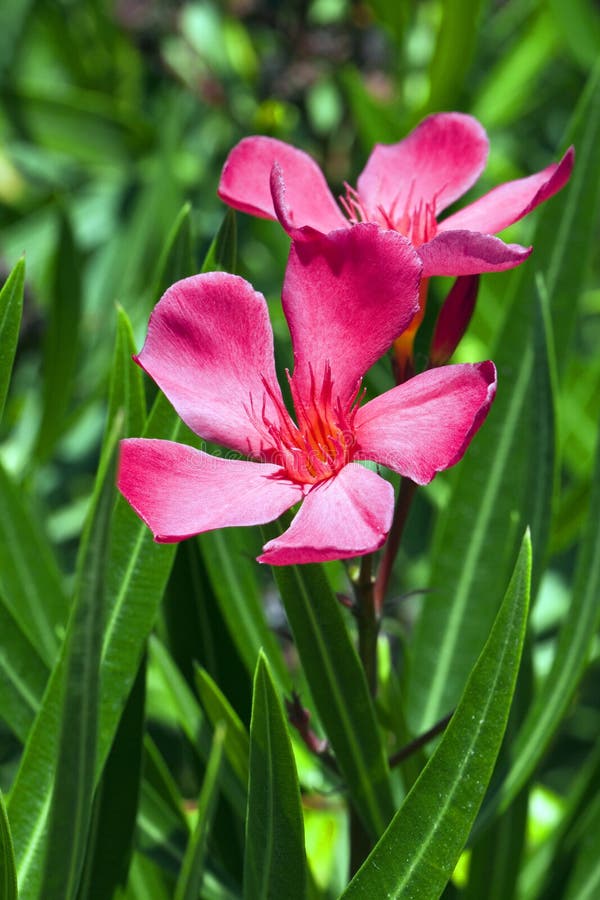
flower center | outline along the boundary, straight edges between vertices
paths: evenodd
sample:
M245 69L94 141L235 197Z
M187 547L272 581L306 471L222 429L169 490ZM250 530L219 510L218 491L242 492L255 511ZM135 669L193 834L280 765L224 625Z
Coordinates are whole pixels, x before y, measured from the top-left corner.
M348 404L344 405L340 399L333 397L333 385L330 365L326 364L321 387L317 388L314 372L310 369L310 389L307 397L300 395L292 377L288 375L297 422L294 422L279 398L275 396L268 384L264 382L265 389L279 411L278 423L271 422L263 411L260 417L253 415L254 424L267 435L273 450L269 461L282 466L291 480L303 484L313 484L330 478L351 461L356 443L354 421L360 400L360 385Z
M437 232L436 211L436 196L430 204L422 199L417 201L413 199L414 182L413 182L403 208L398 210L398 195L389 207L385 207L381 204L373 210L368 210L357 191L345 182L346 194L339 197L342 206L351 224L357 224L361 222L372 222L384 228L396 231L405 236L416 248L432 239Z

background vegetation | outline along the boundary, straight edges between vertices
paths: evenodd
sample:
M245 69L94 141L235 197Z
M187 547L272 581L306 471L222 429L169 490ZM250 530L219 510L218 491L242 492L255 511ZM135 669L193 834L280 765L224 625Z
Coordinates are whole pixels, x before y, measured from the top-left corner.
M391 896L489 898L598 897L600 865L594 842L600 822L600 716L597 632L600 579L600 474L594 460L600 405L598 198L600 179L600 14L592 0L370 0L175 2L164 0L13 0L0 11L0 264L7 279L0 306L0 563L0 784L9 811L0 806L0 898L15 897L15 860L22 898L135 898L338 897L349 882L348 801L358 810L373 838L403 801L435 742L388 771L384 761L458 705L454 730L444 740L386 847L386 883L370 870L347 889L347 897ZM277 579L253 561L263 538L249 529L210 534L175 547L158 547L113 490L114 444L119 434L192 438L129 360L142 341L149 313L166 285L205 266L236 270L268 296L282 369L291 353L278 299L289 241L278 224L227 213L216 196L220 168L233 143L249 133L270 133L315 155L337 193L360 172L374 143L398 141L426 114L448 108L477 115L491 135L490 163L473 196L504 180L536 172L574 142L577 164L568 189L504 236L536 248L522 270L483 277L474 321L455 358L497 360L500 388L492 414L464 461L418 494L394 575L394 590L379 648L382 685L374 718L351 653L352 617L333 597L348 592L348 567L300 568ZM528 545L518 554L526 524L533 538L532 610L506 743L466 851L449 880L486 788L513 689L527 596ZM311 754L294 732L291 751L282 705L294 689L335 752L339 769ZM449 285L438 278L416 356L424 360L431 320ZM378 391L393 383L384 360L369 375ZM507 681L494 703L490 690L496 676ZM422 848L441 885L418 862ZM300 813L292 752L303 794ZM302 847L302 818L309 864L307 876ZM406 882L410 859L420 881Z

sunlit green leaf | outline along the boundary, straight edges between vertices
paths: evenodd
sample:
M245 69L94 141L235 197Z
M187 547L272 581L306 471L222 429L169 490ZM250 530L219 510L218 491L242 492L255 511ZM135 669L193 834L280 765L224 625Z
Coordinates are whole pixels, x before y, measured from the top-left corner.
M191 218L191 207L190 203L185 203L171 229L158 264L153 293L153 299L158 300L168 287L179 279L190 276L196 273L197 269L194 258Z
M217 685L205 670L197 668L195 672L197 689L205 710L214 728L220 722L224 722L227 727L224 739L224 751L232 767L242 783L247 783L248 778L249 750L249 739L248 732L230 704Z
M487 642L470 676L454 715L433 755L384 834L343 895L344 899L359 898L366 900L376 897L417 897L432 900L440 896L453 871L470 831L490 779L505 729L514 691L526 626L531 568L531 544L526 535L505 597Z

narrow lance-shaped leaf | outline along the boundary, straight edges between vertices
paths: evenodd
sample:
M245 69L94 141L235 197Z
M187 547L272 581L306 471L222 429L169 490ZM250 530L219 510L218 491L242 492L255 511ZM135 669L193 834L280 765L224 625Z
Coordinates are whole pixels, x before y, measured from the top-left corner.
M514 742L511 768L501 784L484 808L478 827L483 826L496 809L504 810L533 773L563 717L586 666L588 657L600 620L598 601L600 594L600 441L597 449L595 473L590 500L588 521L578 557L571 605L566 615L559 635L557 648L551 670L545 679Z
M266 620L255 559L256 553L251 543L252 539L248 529L230 528L225 531L208 532L199 536L198 541L221 613L227 624L230 634L249 673L254 673L259 651L262 647L267 656L278 685L286 690L289 685L289 675L277 640Z
M22 258L15 266L6 281L0 293L0 421L2 416L11 376L18 340L23 304L25 269L25 262Z
M2 793L0 791L0 897L4 900L17 900L17 880L14 853L8 817Z
M282 598L312 697L352 799L365 826L373 838L381 833L391 818L393 810L387 762L377 726L373 704L363 670L343 619L339 604L330 587L322 568L316 565L273 567L273 573Z
M191 203L185 203L179 213L170 232L158 263L152 296L153 301L157 300L173 282L196 273L197 267L194 260L194 250L191 219Z
M144 393L143 374L139 366L133 364L132 357L136 351L131 324L126 312L121 306L117 306L117 320L115 342L112 361L109 388L109 400L107 417L106 436L108 437L112 423L119 412L124 416L122 433L124 437L139 435L143 430L146 418L146 406Z
M60 712L60 735L56 749L56 772L46 842L46 854L39 894L48 900L75 900L83 867L91 817L95 782L100 692L100 667L106 586L105 577L109 543L111 514L114 501L117 443L122 422L117 418L99 468L90 512L80 547L73 609L61 655L63 672L63 700ZM37 741L46 739L39 727L41 716L28 747L28 753L35 753Z
M65 622L68 609L68 602L59 568L50 544L39 523L29 506L27 496L0 464L0 584L1 601L26 637L50 669L55 659L59 645L58 632Z
M505 729L514 691L526 627L531 569L531 544L526 533L513 575L488 640L470 676L457 708L436 750L381 839L342 895L345 900L371 900L375 897L399 898L404 897L435 899L440 896L451 875L468 836L491 776Z
M125 889L133 848L140 793L144 728L146 661L144 657L121 718L102 776L95 792L93 818L87 845L84 868L77 900L112 900L119 886Z
M237 262L237 224L236 215L234 209L229 209L226 213L218 232L209 249L203 267L202 272L218 270L235 273Z
M43 353L43 410L34 453L42 461L50 456L62 432L68 407L76 380L74 376L79 346L79 331L82 301L82 281L80 257L71 225L66 213L61 211L59 217L59 230L58 247L53 263L50 304Z
M218 686L204 669L197 667L195 671L196 686L205 711L214 728L220 720L225 723L227 727L224 740L224 751L226 756L241 782L247 784L248 779L249 737L246 728Z
M200 896L204 872L207 842L213 817L219 790L219 779L223 757L226 726L221 723L216 728L198 803L196 826L190 838L175 892L175 900L196 900Z
M50 670L18 624L4 605L0 601L0 705L3 720L17 738L24 744L38 711Z
M265 657L260 655L254 681L253 707L250 734L250 773L246 827L246 849L244 863L244 900L304 900L306 891L306 864L304 842L304 830L298 781L291 743L284 716Z

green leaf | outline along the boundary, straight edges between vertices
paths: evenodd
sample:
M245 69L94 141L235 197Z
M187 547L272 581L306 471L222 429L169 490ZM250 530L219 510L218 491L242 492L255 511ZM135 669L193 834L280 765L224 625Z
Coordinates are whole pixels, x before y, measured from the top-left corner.
M600 893L600 860L598 853L597 837L600 829L600 795L596 795L593 805L593 814L587 818L587 828L580 844L573 874L566 888L564 895L564 900L595 900Z
M117 418L98 471L92 503L81 544L78 559L74 601L61 658L63 673L63 700L60 712L60 734L56 750L56 771L46 841L46 857L38 894L49 900L72 900L76 897L83 866L91 818L95 783L100 693L100 668L106 587L105 577L109 543L111 514L114 500L117 444L121 423ZM43 717L39 717L27 749L30 754L40 753L35 744L46 739L39 727Z
M85 864L77 900L112 900L119 885L125 888L132 853L140 791L144 726L144 711L146 666L144 657L123 713L95 795L93 819L86 852Z
M437 521L432 552L431 591L418 624L411 650L413 656L408 687L408 716L416 733L433 724L453 706L493 619L501 586L507 582L516 552L519 532L529 523L532 527L535 588L546 551L548 514L554 487L553 458L554 420L552 357L539 326L540 318L533 303L541 271L556 346L567 348L577 310L576 298L582 286L587 256L594 236L589 224L597 213L590 207L585 185L593 195L600 180L600 163L592 149L600 140L600 71L590 82L575 113L570 136L578 147L578 160L569 186L544 205L534 239L535 254L512 275L506 296L507 316L494 355L498 370L498 395L486 420L456 472L449 501Z
M205 761L209 758L212 743L209 729L202 711L193 693L164 646L156 637L152 635L149 645L151 663L156 677L160 679L163 689L169 698L169 708L180 728ZM225 765L222 776L223 790L235 810L243 817L246 800L246 785L233 775L229 765Z
M22 258L15 266L5 283L0 292L0 420L1 420L8 391L18 340L22 313L25 272L25 262Z
M428 112L455 108L471 64L480 28L483 0L448 0L441 6L442 16L438 30L435 50L430 65L430 91L427 105L419 111L418 120Z
M214 729L219 722L224 722L227 726L224 738L224 752L241 783L247 784L248 780L249 750L249 737L246 728L227 699L210 676L204 669L197 667L195 671L195 679L198 692L205 711Z
M98 781L113 740L125 702L135 678L147 638L154 623L157 608L163 593L175 552L174 545L156 546L148 529L135 515L123 499L119 497L113 515L111 548L106 569L108 581L101 667L102 687L98 736L98 750L95 776ZM21 893L35 897L41 874L40 854L50 808L64 679L64 656L60 656L53 671L31 736L26 747L11 795L9 805ZM164 397L159 396L148 422L145 436L176 440L182 424Z
M51 547L41 528L39 521L29 508L26 496L0 464L0 584L0 593L8 611L28 640L49 668L53 665L59 646L58 632L64 624L68 609L68 601L63 587L61 575Z
M597 449L595 473L590 500L588 522L578 556L571 605L560 631L556 652L551 669L541 686L514 742L511 755L513 763L504 780L483 811L479 826L487 822L496 809L505 810L533 773L564 716L577 685L585 671L596 631L600 623L598 600L600 593L600 440Z
M259 651L262 647L267 656L277 682L280 688L287 688L290 678L277 639L267 624L263 605L261 588L257 578L256 550L252 533L246 528L230 528L225 531L211 531L198 536L198 541L216 598L232 639L249 673L254 673Z
M196 900L201 894L207 844L217 799L226 730L226 726L219 725L215 730L211 751L209 757L198 803L197 822L188 844L175 892L175 900Z
M193 241L191 219L191 204L187 201L180 211L172 227L159 260L155 281L155 287L152 293L153 300L158 300L166 290L170 286L176 281L196 273L197 269L194 257Z
M256 669L250 735L250 773L246 830L246 849L244 863L244 900L278 900L283 897L290 900L304 900L306 893L306 863L304 843L304 831L299 786L291 743L280 701L277 696L266 658L261 653Z
M17 900L18 893L17 888L17 880L14 853L9 822L2 792L0 792L0 897L4 900Z
M514 691L524 638L527 617L531 568L531 544L527 534L524 539L514 572L488 640L471 674L456 710L435 752L381 839L342 895L344 899L359 898L366 900L376 897L412 897L433 900L440 896L453 871L465 843L491 777L506 725Z
M4 721L21 742L25 743L29 731L37 714L49 674L49 669L10 612L0 602L0 707Z
M35 456L42 461L49 458L64 427L65 418L76 380L74 376L79 347L79 333L82 299L82 280L80 256L71 225L65 213L59 211L59 227L58 250L55 256L51 278L51 291L47 330L45 336L42 367L43 373L43 385L42 392L43 410L35 447Z
M124 309L117 304L117 325L109 388L109 399L106 432L107 436L119 410L124 417L122 432L124 438L141 434L146 420L146 407L144 391L143 373L140 367L133 363L132 357L136 351L131 323Z
M363 670L343 619L339 604L321 567L314 565L273 567L273 574L280 592L314 702L355 806L367 830L374 838L383 831L392 815L393 810L387 762L377 726L374 708Z
M229 209L226 213L219 229L209 249L203 264L202 272L218 270L232 273L236 273L237 257L237 225L236 214L233 209Z

